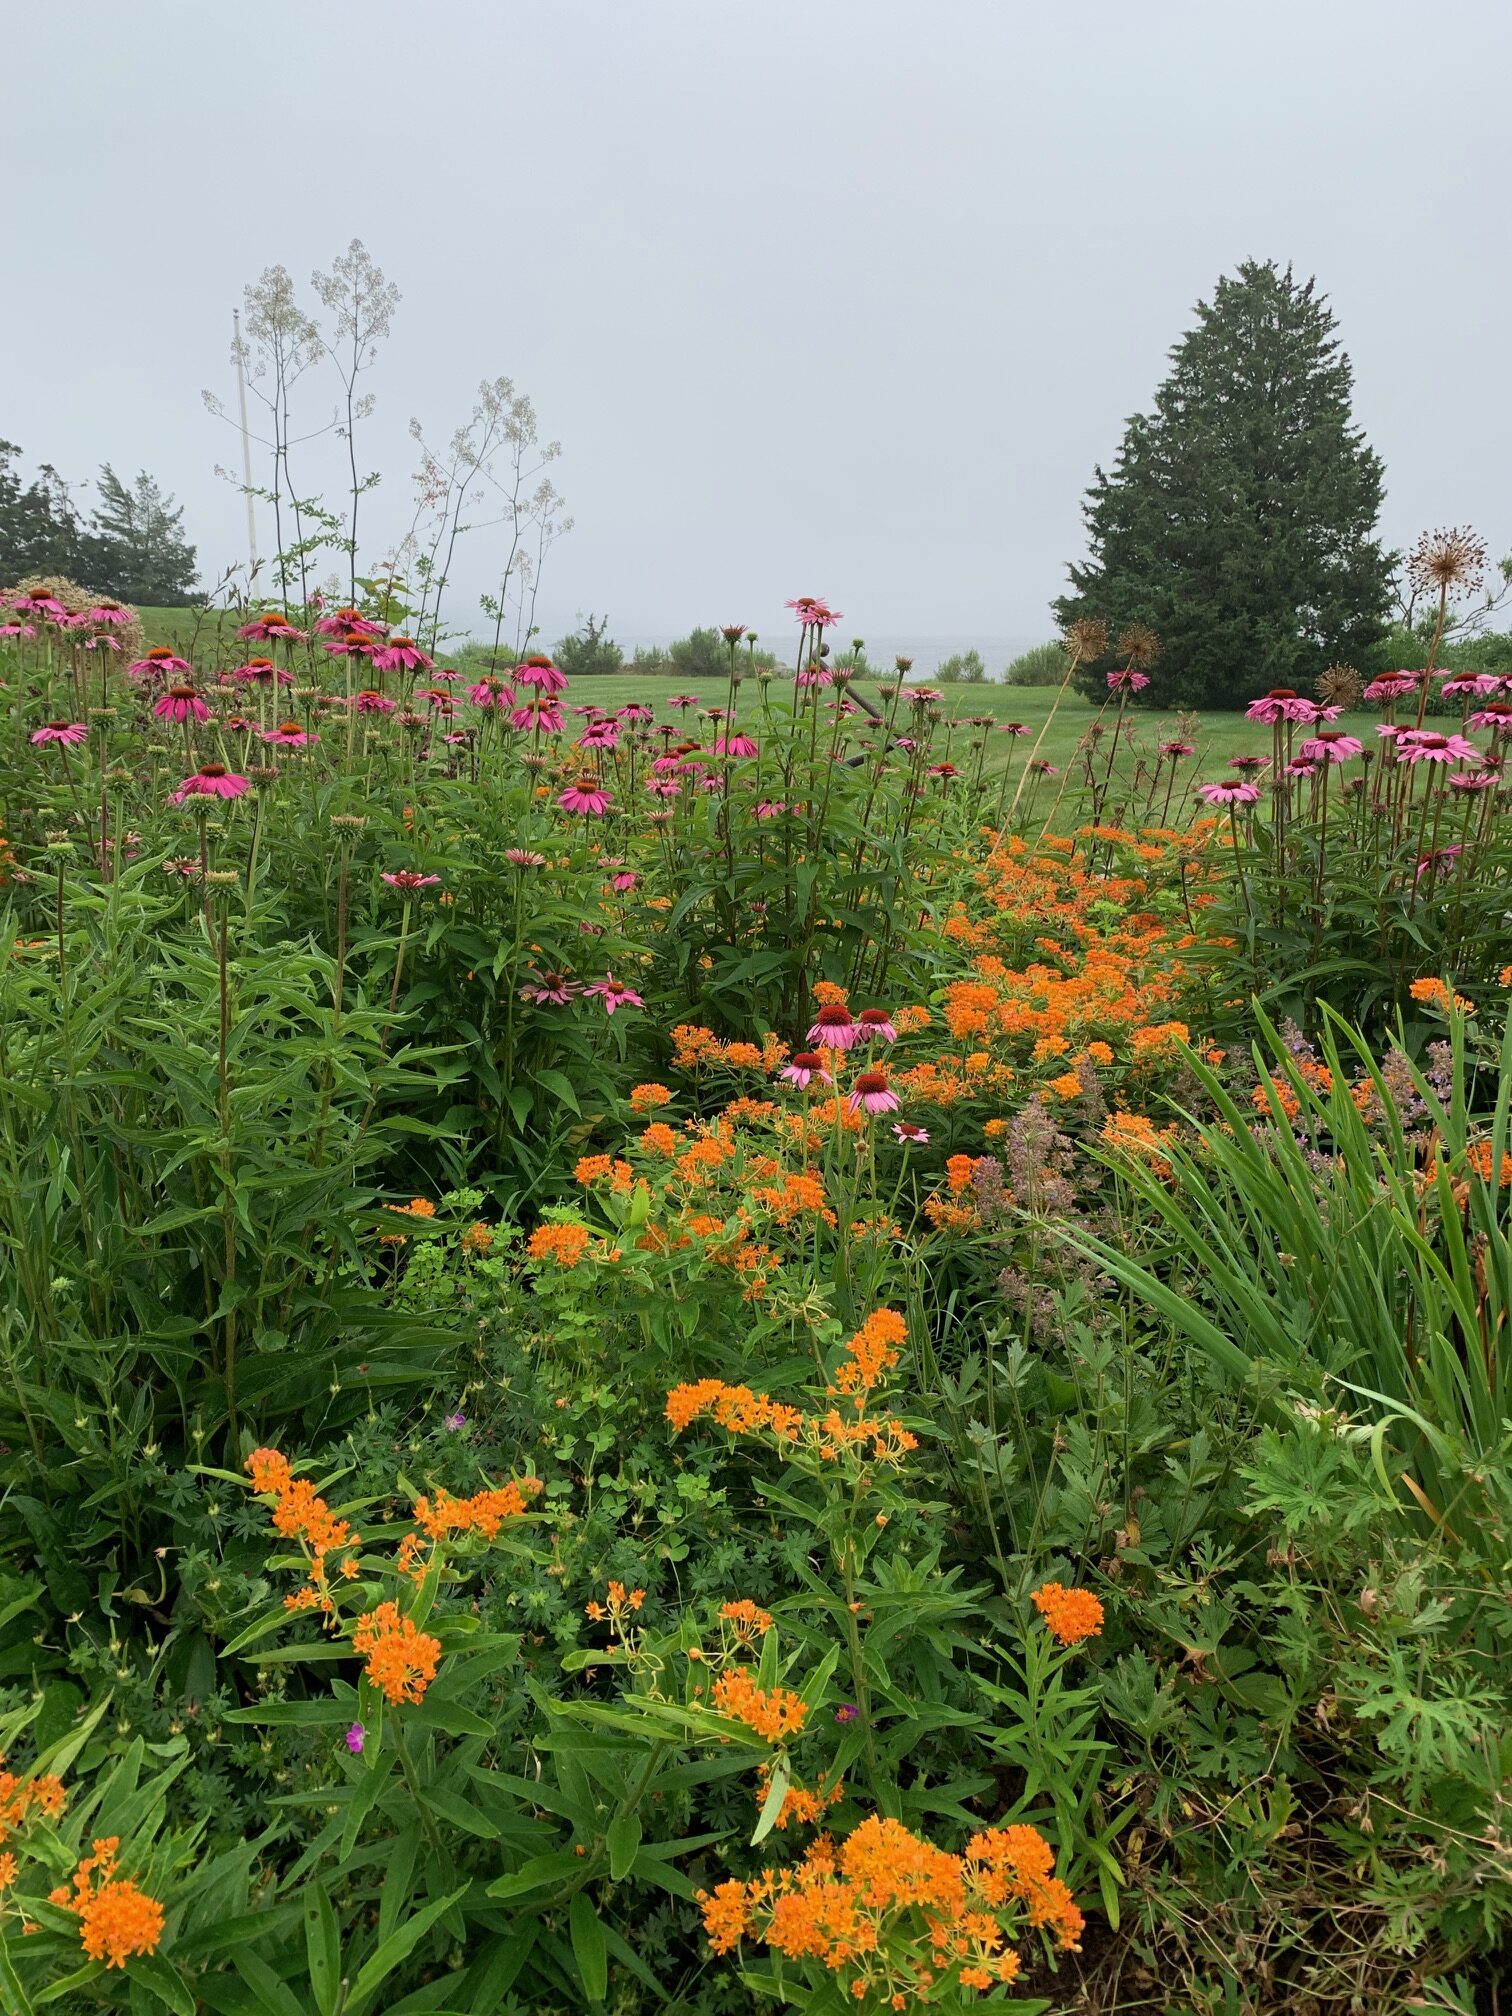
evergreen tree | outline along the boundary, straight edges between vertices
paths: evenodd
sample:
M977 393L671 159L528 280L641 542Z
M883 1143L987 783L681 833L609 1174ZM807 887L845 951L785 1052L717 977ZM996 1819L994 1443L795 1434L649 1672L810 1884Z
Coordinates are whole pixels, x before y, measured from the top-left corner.
M1172 348L1172 369L1156 394L1153 411L1131 418L1111 474L1098 467L1083 507L1091 552L1086 563L1069 567L1072 591L1054 605L1062 625L1081 616L1106 617L1113 633L1133 620L1149 624L1162 640L1145 703L1235 706L1271 686L1307 687L1330 661L1356 657L1384 633L1394 559L1374 535L1383 492L1383 467L1351 417L1352 366L1334 336L1335 319L1313 281L1298 283L1289 267L1246 262L1197 308L1198 323ZM1078 683L1090 696L1101 696L1112 657L1079 671Z
M128 488L107 462L101 469L98 487L99 503L91 517L91 532L85 543L87 584L127 602L156 606L178 606L193 601L197 570L195 549L183 537L183 511L144 470Z
M10 585L30 575L77 577L81 564L81 529L78 515L62 478L47 464L33 481L24 484L14 465L22 450L15 443L0 440L0 585Z

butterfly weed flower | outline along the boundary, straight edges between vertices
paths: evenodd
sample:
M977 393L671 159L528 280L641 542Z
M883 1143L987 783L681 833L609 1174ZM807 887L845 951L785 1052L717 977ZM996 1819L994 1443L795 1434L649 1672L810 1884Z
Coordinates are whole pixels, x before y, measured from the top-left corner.
M1045 1620L1051 1633L1062 1646L1074 1646L1101 1632L1105 1614L1101 1601L1089 1591L1069 1588L1058 1582L1049 1582L1032 1593L1030 1600Z

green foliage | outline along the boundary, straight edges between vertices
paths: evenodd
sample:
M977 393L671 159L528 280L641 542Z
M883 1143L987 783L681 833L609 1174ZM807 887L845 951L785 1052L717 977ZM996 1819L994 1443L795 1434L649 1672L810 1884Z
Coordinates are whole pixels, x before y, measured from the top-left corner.
M607 632L607 615L597 618L590 612L578 631L558 641L553 654L556 664L569 677L616 675L623 670L623 659L620 649Z
M1013 686L1058 686L1064 681L1068 667L1067 652L1058 640L1052 640L1020 654L1010 662L1004 673L1004 683Z
M973 647L964 652L953 655L941 662L933 676L941 683L978 685L987 683L987 674L985 664L979 652Z
M1091 554L1069 568L1072 590L1054 605L1062 625L1084 615L1106 618L1114 631L1135 620L1152 626L1162 642L1145 703L1234 707L1272 685L1306 689L1330 661L1357 659L1384 632L1394 562L1375 535L1384 470L1351 417L1352 369L1334 334L1335 319L1313 282L1294 279L1291 269L1247 261L1197 308L1197 325L1172 348L1172 370L1156 392L1153 409L1130 420L1112 471L1098 469L1083 508ZM1078 672L1080 690L1099 696L1112 656Z
M122 600L168 606L191 603L196 582L196 549L183 538L183 509L143 470L128 487L106 462L101 468L98 484L99 503L93 512L85 553L85 573L91 585Z

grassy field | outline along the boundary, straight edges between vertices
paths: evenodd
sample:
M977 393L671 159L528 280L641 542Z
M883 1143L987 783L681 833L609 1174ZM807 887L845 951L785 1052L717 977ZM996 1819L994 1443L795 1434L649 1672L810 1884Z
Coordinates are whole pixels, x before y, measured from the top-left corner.
M990 771L1028 754L1056 703L1055 689L987 684L938 686L947 719L965 724L972 717L991 717L995 723L1022 722L1031 732L1022 739L994 733L987 758ZM1130 710L1140 744L1148 747L1179 734L1196 745L1196 763L1207 774L1219 774L1231 755L1271 753L1272 731L1230 711L1181 716L1140 708ZM219 662L234 644L235 620L227 612L144 608L140 611L149 642L173 644L204 667ZM661 708L673 693L690 690L687 678L626 673L616 676L579 678L572 687L574 701L610 709L634 700ZM1071 761L1097 710L1073 692L1064 698L1039 753L1059 769ZM1345 716L1341 723L1373 746L1375 714ZM952 738L951 758L966 768L965 751L973 731L963 727ZM708 704L721 704L724 692L722 680L705 682ZM859 688L875 700L874 683L861 680ZM748 687L742 705L751 705Z

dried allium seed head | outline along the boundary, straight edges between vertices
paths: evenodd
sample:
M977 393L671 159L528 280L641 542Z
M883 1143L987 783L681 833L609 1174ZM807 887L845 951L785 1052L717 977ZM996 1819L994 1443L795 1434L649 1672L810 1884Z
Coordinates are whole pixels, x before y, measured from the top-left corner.
M1072 621L1065 630L1061 647L1080 662L1094 661L1102 657L1107 649L1107 625L1103 619L1094 617L1081 617Z
M1147 669L1158 660L1161 646L1158 634L1143 622L1134 622L1125 626L1118 636L1116 647L1118 655L1124 659L1127 665L1137 669Z
M1486 544L1468 527L1452 527L1422 534L1408 557L1407 572L1414 587L1432 594L1474 595L1483 584L1488 551Z
M1325 668L1314 685L1317 698L1326 705L1339 705L1347 711L1358 705L1363 689L1363 682L1357 670L1348 664L1334 663Z

